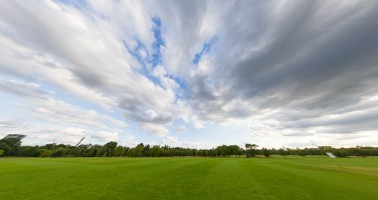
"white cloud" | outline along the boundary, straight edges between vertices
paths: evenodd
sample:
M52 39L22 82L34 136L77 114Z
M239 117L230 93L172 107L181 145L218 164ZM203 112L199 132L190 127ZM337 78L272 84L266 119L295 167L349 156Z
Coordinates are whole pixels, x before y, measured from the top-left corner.
M176 131L179 132L184 132L187 128L184 126L180 126L176 128Z
M31 117L61 126L59 130L76 127L79 135L81 129L97 132L101 136L115 139L119 129L125 127L126 123L107 114L102 114L101 109L117 115L122 114L125 120L137 122L143 130L165 138L170 137L167 127L182 119L187 127L202 128L212 124L224 125L252 123L250 127L259 135L302 136L306 137L325 134L332 140L332 134L359 134L362 138L371 136L377 128L376 97L378 93L377 80L378 71L376 67L378 47L375 43L378 29L375 23L377 17L378 3L370 1L326 2L297 2L275 1L264 2L246 1L171 1L167 3L140 1L91 1L79 9L73 5L50 1L25 2L21 1L0 1L0 46L3 51L0 57L0 91L19 97L17 110L28 111ZM157 33L153 17L160 19L161 26ZM157 36L164 41L164 45L158 46ZM198 63L193 62L197 54Z
M149 123L142 123L141 126L142 129L148 132L153 133L159 136L163 137L168 135L169 131L165 126L157 124Z

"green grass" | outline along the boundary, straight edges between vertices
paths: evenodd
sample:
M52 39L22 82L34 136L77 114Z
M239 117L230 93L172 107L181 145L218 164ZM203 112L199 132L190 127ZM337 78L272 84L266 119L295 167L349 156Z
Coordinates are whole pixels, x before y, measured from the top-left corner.
M290 199L354 199L363 199L370 200L378 198L378 158L359 158L331 159L324 157L290 157L285 159L280 157L247 159L242 158L86 158L0 158L0 200L15 199L176 199L275 199L279 200Z

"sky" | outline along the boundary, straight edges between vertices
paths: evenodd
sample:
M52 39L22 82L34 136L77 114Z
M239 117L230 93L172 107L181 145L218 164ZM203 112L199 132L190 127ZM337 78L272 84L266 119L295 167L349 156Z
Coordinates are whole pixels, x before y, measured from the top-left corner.
M210 148L222 145L253 143L263 147L311 147L315 145L330 145L335 147L364 146L378 146L378 1L373 0L319 1L286 0L272 1L242 0L199 0L115 1L105 0L81 1L61 0L51 1L39 0L33 1L14 0L0 2L0 137L10 134L26 134L23 145L41 145L54 142L74 145L83 137L86 144L102 144L115 140L118 144L132 147L140 143L198 148Z

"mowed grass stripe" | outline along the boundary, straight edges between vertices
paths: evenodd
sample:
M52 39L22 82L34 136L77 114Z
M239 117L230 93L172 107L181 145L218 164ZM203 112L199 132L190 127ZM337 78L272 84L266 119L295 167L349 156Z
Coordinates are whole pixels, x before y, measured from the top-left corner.
M189 187L195 185L191 184L181 186L186 182L194 183L196 181L192 179L201 179L207 172L211 168L206 166L206 162L213 164L214 160L202 159L177 159L167 158L145 159L94 158L94 159L73 158L71 159L40 159L30 160L34 166L35 161L41 160L40 167L36 166L32 167L29 162L23 167L19 164L22 160L15 160L13 167L9 171L8 184L4 187L0 189L0 197L11 197L14 199L36 199L46 197L61 199L84 198L91 199L118 198L123 196L137 199L150 197L155 197L178 194L183 194L182 191L188 191Z
M87 158L29 159L0 159L0 199L326 199L374 199L378 194L378 178L376 172L378 168L378 158L329 159L325 157L267 158L250 159L242 158Z
M268 160L260 162L256 162L255 170L259 172L258 168L261 168L261 172L255 176L260 184L269 179L269 183L272 190L277 192L275 196L279 199L288 199L294 195L303 199L331 198L332 199L370 199L378 195L377 178L375 174L366 175L368 174L361 175L359 171L348 172L335 168L334 162L341 162L341 164L345 166L343 162L348 160L344 159L338 160L324 159L319 160L315 157L310 163L307 159L302 162L301 158L292 159ZM328 166L332 166L332 169L324 168L325 163L328 163ZM322 167L319 167L319 163L322 163ZM372 168L366 167L367 170ZM376 158L374 162L378 161Z

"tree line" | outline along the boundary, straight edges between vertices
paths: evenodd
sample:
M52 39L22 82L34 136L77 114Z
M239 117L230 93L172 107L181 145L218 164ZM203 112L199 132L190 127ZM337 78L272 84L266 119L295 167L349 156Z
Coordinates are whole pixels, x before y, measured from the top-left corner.
M134 147L129 147L118 145L118 143L113 141L107 143L103 145L93 144L83 144L78 146L74 146L63 144L52 143L39 146L21 146L21 139L11 138L0 140L0 156L27 157L183 157L187 156L204 157L262 157L260 156L269 157L272 155L279 155L283 156L294 155L298 156L315 155L325 155L325 152L330 152L339 157L360 156L364 157L369 156L378 156L378 147L367 147L359 146L348 148L333 148L328 146L324 146L316 148L285 148L275 149L259 148L259 146L255 144L246 144L243 148L237 145L222 145L215 148L207 149L198 149L178 147L172 147L165 145L152 145L140 143Z

